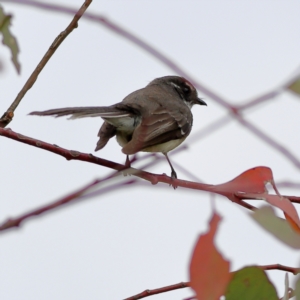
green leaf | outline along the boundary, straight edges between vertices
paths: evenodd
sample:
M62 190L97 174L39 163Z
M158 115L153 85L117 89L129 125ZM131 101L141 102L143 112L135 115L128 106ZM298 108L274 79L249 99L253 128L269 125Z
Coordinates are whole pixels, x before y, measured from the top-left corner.
M300 96L300 77L298 77L294 79L287 87L287 89L289 89L291 91L295 93L299 96Z
M292 229L287 221L276 216L273 208L268 206L264 206L255 210L251 215L252 218L266 230L278 239L287 245L296 249L300 249L300 235Z
M228 286L225 296L226 300L262 300L278 300L277 293L273 285L269 280L267 276L263 270L258 267L253 266L251 267L246 267L240 270L233 273L233 277Z
M9 28L11 24L11 20L12 16L10 15L6 15L3 10L1 6L0 7L0 32L3 36L2 43L8 47L9 47L12 56L11 58L16 69L19 74L20 72L20 65L18 61L18 57L19 49L17 42L17 41L14 36L10 33Z

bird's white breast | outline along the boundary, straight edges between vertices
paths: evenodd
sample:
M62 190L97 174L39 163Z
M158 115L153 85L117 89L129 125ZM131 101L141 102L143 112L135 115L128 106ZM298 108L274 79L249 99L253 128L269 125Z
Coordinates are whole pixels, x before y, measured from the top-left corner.
M177 147L184 141L186 137L183 138L174 140L172 140L161 144L150 146L141 150L141 151L146 152L158 152L167 153Z

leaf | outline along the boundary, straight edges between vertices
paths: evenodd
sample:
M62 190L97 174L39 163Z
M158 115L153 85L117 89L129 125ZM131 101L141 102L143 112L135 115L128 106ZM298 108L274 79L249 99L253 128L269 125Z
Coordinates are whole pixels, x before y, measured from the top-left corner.
M17 42L17 41L14 36L10 33L9 28L11 21L10 23L12 16L10 15L6 15L3 10L1 6L0 7L0 31L3 36L2 43L8 47L9 47L12 56L11 58L14 65L19 75L20 71L20 65L18 61L18 57L19 49Z
M246 267L240 270L233 273L233 277L228 286L225 296L226 300L262 300L278 300L277 293L273 285L269 280L267 276L263 270L258 267Z
M300 96L300 76L299 76L293 80L287 87L287 89L288 89L296 94L298 95L296 96Z
M297 212L293 204L287 198L280 196L275 184L273 177L272 171L269 167L260 166L248 170L244 172L232 180L226 183L214 186L214 191L219 193L227 197L232 201L236 201L235 197L237 196L246 199L258 199L265 200L272 205L281 209L284 213L287 219L291 226L296 232L300 233L300 220ZM265 185L269 182L272 185L277 194L278 195L269 195Z
M298 228L297 229L296 231L300 232L300 222L298 214L296 209L292 203L291 204L290 200L284 197L273 195L266 195L266 201L272 205L282 210L287 220L294 229Z
M292 228L298 233L300 233L300 220L296 209L289 199L281 196L275 195L269 195L265 193L263 194L241 193L236 193L236 195L242 195L245 199L249 198L250 199L259 199L267 201L270 204L282 210L283 211L286 218Z
M287 221L294 230L296 232L299 234L300 234L300 228L298 222L295 222L293 218L291 218L288 214L284 212L284 214L286 218Z
M268 182L273 182L272 170L268 167L260 166L261 167L256 167L248 170L244 172L232 180L226 183L222 184L216 186L218 190L226 191L232 193L238 192L251 193L263 193L267 192L265 185Z
M222 218L217 214L215 212L210 222L210 228L208 233L201 235L197 242L191 259L190 268L190 276L191 286L196 293L197 299L206 300L218 300L225 292L227 285L231 278L231 275L229 271L230 263L229 261L225 260L215 247L214 242L214 237L216 233L218 224Z
M251 215L251 217L266 230L278 239L291 247L296 249L300 249L300 235L295 232L290 226L287 221L276 216L272 207L268 206L264 206L256 210Z

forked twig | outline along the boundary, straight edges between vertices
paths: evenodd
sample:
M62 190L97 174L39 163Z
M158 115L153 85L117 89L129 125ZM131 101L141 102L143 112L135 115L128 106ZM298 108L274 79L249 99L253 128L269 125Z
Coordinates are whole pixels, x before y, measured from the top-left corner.
M60 33L55 39L48 50L26 82L25 84L13 102L7 110L0 119L0 127L3 128L7 126L12 120L14 115L14 112L17 107L29 89L33 86L37 79L40 73L53 55L57 49L65 39L74 29L78 27L78 22L90 4L91 4L92 0L86 0L81 7L77 12L72 20L65 30Z

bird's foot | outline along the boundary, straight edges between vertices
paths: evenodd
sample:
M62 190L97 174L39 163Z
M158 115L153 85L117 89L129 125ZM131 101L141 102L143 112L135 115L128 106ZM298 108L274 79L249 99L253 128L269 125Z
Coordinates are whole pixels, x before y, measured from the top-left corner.
M131 168L131 163L129 159L129 158L128 154L126 157L125 166L126 168L123 172L123 176L131 175L129 174L131 173L127 172L127 169Z
M170 184L175 190L178 186L174 181L176 178L177 180L177 175L175 171L173 170L172 169L171 176L171 184Z
M131 163L128 154L126 157L125 165L128 169L129 168L131 167Z

